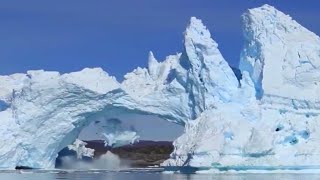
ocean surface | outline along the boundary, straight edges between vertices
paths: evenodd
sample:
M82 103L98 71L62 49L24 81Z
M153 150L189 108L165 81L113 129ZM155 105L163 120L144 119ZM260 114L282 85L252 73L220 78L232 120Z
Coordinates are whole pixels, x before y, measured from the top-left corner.
M312 180L316 180L320 179L320 174L302 174L292 173L294 174L286 173L272 174L264 173L256 174L252 173L248 174L242 173L238 174L232 173L234 174L181 174L163 173L162 171L152 170L145 170L139 169L141 170L113 171L98 170L82 171L62 171L58 170L46 171L26 170L6 171L0 171L0 180L19 180L23 179L42 180L102 180L225 180L268 180L272 179L290 180L295 179L299 180L303 179Z

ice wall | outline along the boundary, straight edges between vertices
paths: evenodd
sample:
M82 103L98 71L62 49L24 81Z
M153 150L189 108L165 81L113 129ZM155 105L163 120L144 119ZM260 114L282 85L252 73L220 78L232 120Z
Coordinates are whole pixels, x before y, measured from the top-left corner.
M319 169L319 130L319 110L318 81L320 57L320 40L318 36L301 26L289 16L268 5L248 10L242 17L245 40L244 48L241 54L240 66L242 77L238 91L238 97L234 96L231 102L215 104L216 108L205 111L194 121L187 122L186 133L175 141L175 150L170 159L166 161L163 165L178 166L190 166L208 168L214 168L220 170L252 170L289 169L293 170L302 169Z

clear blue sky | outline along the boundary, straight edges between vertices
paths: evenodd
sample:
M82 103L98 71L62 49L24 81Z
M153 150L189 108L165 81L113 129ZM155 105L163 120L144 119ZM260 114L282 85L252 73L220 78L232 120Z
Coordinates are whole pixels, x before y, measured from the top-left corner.
M102 67L110 74L116 76L120 81L124 74L139 66L146 67L148 51L152 50L157 58L161 60L166 56L182 51L182 34L191 16L200 17L210 30L214 38L219 44L220 49L227 60L233 66L237 66L242 42L240 16L246 9L259 6L266 3L272 5L290 15L303 25L316 33L320 34L319 12L320 8L320 1L284 0L200 0L110 0L56 0L52 1L40 0L0 0L0 74L9 74L17 72L25 72L29 69L37 69L54 70L62 72L76 71L86 67Z

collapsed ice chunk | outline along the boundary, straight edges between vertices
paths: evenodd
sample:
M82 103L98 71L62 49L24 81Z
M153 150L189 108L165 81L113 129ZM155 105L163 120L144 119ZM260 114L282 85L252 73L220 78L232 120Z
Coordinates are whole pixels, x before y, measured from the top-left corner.
M105 122L106 125L102 127L103 129L102 134L104 139L105 145L106 146L115 147L113 148L127 145L137 142L140 137L134 129L134 127L130 127L130 129L124 129L126 128L122 126L122 122L120 120L116 119L110 119Z
M123 146L133 144L136 142L138 142L138 138L139 140L140 136L138 136L136 132L128 131L122 131L124 132L110 133L103 133L103 136L105 140L105 146L109 146L114 148Z
M76 139L74 143L70 145L68 145L68 149L71 150L75 151L77 155L77 159L82 159L82 157L88 157L92 158L94 156L94 152L95 150L90 148L86 148L87 143L82 141L78 139Z

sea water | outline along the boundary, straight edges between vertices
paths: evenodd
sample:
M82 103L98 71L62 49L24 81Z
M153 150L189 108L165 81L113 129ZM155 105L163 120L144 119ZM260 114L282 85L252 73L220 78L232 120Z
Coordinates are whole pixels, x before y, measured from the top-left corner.
M68 180L109 180L186 180L222 180L226 179L230 180L267 180L274 179L289 180L293 179L302 180L300 179L316 180L320 179L320 174L305 173L301 174L295 173L236 173L227 174L229 173L205 174L188 174L174 173L162 172L161 170L139 169L137 170L113 171L98 170L82 171L74 171L70 170L66 171L58 170L47 171L27 170L5 171L0 171L0 180L19 180L23 179L42 180L59 180L63 179Z

